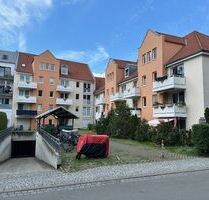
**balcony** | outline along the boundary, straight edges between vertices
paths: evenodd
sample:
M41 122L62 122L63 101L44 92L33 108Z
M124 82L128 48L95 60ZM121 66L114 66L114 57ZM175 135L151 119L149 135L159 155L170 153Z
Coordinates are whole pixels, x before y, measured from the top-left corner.
M69 106L73 105L73 101L71 99L57 98L56 100L56 104L59 105L64 105Z
M130 110L132 115L137 115L139 117L141 114L141 112L139 108L131 108Z
M160 79L154 82L153 83L153 92L159 92L168 90L173 89L186 89L186 81L185 77L179 76L171 76L164 79L161 79L160 81Z
M73 88L69 86L57 85L57 87L56 91L61 92L69 93L73 92Z
M33 89L37 89L37 83L31 82L26 82L20 81L18 84L18 88L22 88Z
M186 106L182 104L169 104L165 105L155 106L153 109L153 117L158 118L176 117L187 117L186 108Z
M115 93L115 94L110 96L110 100L115 102L124 101L125 100L122 93Z
M140 96L140 92L138 87L133 88L129 89L123 92L125 93L123 94L124 98L128 98L126 99L131 98L136 98Z
M95 117L96 120L99 120L101 118L102 114L102 112L96 112Z
M24 117L22 116L27 117L33 117L37 115L37 111L31 110L16 110L16 115L19 116Z
M17 102L20 103L30 103L28 104L32 103L30 104L35 103L36 103L36 99L37 100L35 96L17 96Z
M98 98L95 100L95 104L98 105L104 105L105 103L105 99L103 98Z

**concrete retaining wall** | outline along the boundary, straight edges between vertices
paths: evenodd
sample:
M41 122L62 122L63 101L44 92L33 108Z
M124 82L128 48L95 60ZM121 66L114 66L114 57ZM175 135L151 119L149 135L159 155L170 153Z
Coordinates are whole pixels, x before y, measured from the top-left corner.
M36 149L35 156L39 159L43 161L57 169L60 164L61 166L61 160L59 152L56 152L48 142L37 132L36 135Z
M11 147L12 149L11 140L11 135L10 135L5 138L4 139L0 144L0 162L2 162L10 158L11 156Z

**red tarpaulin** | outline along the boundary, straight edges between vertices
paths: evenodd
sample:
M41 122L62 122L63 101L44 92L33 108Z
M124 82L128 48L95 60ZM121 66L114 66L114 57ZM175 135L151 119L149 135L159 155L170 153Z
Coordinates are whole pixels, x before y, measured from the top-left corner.
M81 154L83 154L87 156L87 157L91 157L95 158L100 157L107 157L109 153L109 137L106 135L96 135L84 134L86 135L81 135L79 138L76 149L77 153L77 157L79 158Z

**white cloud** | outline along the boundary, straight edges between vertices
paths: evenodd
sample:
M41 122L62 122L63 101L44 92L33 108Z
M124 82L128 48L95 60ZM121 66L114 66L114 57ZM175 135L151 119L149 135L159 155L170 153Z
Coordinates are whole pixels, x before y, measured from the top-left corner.
M99 73L93 72L93 75L96 77L103 77L104 78L105 77L105 73Z
M75 5L79 3L85 2L87 0L63 0L60 2L64 5L67 5L65 4L70 5Z
M99 63L108 59L109 58L109 54L104 47L100 46L98 46L96 50L92 51L74 51L70 50L62 52L56 56L63 59L64 59L77 61L86 63L90 65L95 65Z
M5 46L15 45L15 44L22 49L26 49L26 40L25 36L23 32L26 26L31 25L34 21L38 21L44 18L46 9L52 8L53 0L0 0L0 43L2 43L4 47Z

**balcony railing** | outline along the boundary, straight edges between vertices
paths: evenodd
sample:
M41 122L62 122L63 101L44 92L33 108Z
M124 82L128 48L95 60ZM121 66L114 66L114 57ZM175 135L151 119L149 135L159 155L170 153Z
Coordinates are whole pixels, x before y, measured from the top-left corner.
M71 99L57 98L56 100L56 104L59 105L69 105L67 106L73 105L73 101Z
M97 98L95 101L96 106L97 105L101 105L105 104L105 99L103 98Z
M18 96L17 98L17 102L20 103L36 103L37 100L35 96Z
M0 109L12 109L12 105L10 104L0 104Z
M139 117L141 114L141 110L138 108L131 108L130 110L132 115L137 115Z
M37 89L37 83L33 82L25 82L21 81L18 83L18 87L21 88L26 88L33 89Z
M124 98L135 98L140 96L140 92L138 87L134 87L136 88L130 88L132 89L125 90L123 94Z
M110 96L110 100L113 101L117 102L118 101L124 101L125 100L123 94L121 93L115 93L115 94Z
M168 104L164 105L159 105L154 107L153 110L153 117L159 118L170 117L187 117L186 106L183 104Z
M57 85L57 89L56 90L60 92L64 92L69 93L73 92L73 88L69 86Z
M16 115L21 116L31 116L32 117L37 115L37 111L31 110L16 110Z
M164 79L155 81L154 83L153 81L153 92L158 92L166 90L175 89L185 89L186 87L186 81L185 77L181 76L171 76L169 77L168 77Z

